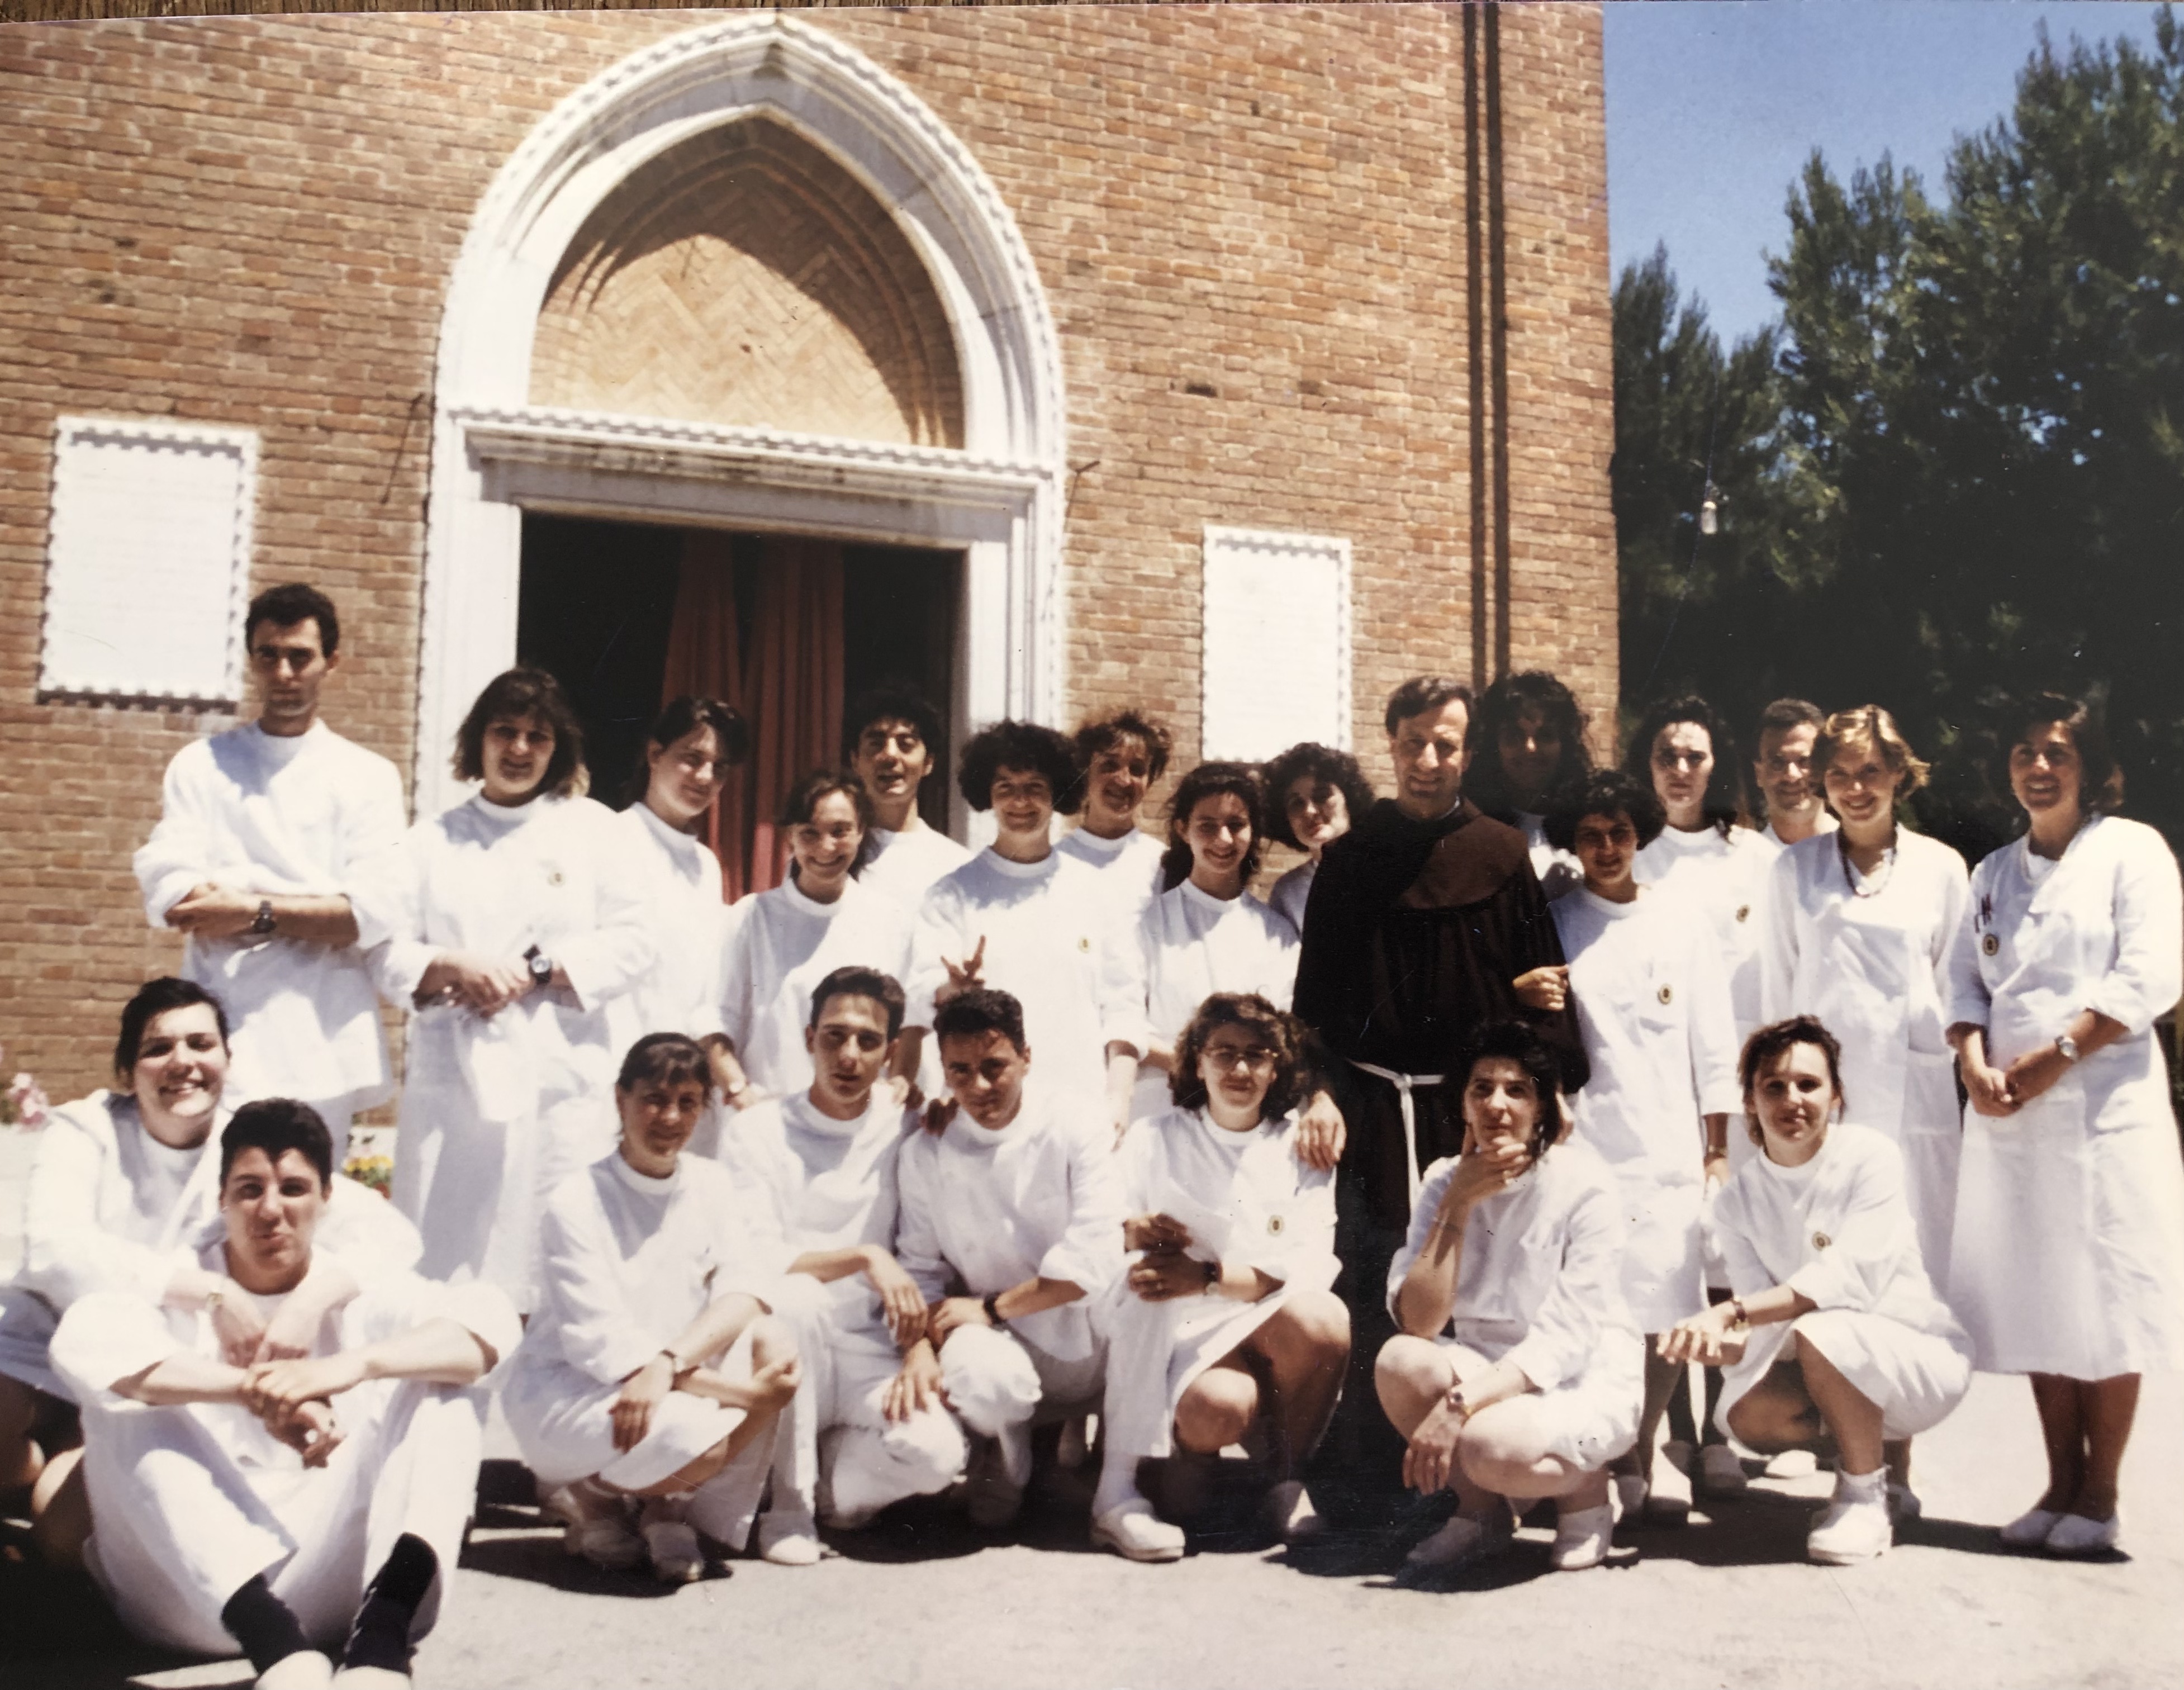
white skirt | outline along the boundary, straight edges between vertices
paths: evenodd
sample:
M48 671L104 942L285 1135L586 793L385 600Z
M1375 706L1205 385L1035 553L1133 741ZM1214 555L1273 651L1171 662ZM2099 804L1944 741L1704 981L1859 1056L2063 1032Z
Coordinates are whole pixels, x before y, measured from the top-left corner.
M1116 1287L1105 1319L1110 1334L1101 1435L1116 1454L1134 1458L1161 1458L1172 1454L1173 1417L1191 1382L1237 1347L1277 1313L1289 1295L1285 1286L1252 1303L1240 1303L1212 1296L1149 1302L1128 1292L1126 1279Z
M1946 1299L1972 1338L1980 1371L2050 1374L2089 1380L2184 1366L2184 1168L2175 1123L2166 1107L2104 1130L2089 1124L2081 1082L2074 1074L2008 1118L1993 1120L1967 1111Z
M1726 1433L1730 1411L1780 1362L1795 1358L1800 1342L1808 1342L1883 1413L1883 1436L1890 1441L1911 1437L1933 1428L1951 1414L1970 1390L1972 1371L1971 1357L1947 1336L1923 1332L1886 1315L1844 1308L1809 1312L1793 1321L1757 1327L1741 1359L1724 1371L1724 1386L1715 1421Z
M1658 1333L1706 1308L1702 1219L1704 1188L1698 1180L1670 1184L1641 1175L1623 1176L1618 1172L1618 1186L1627 1232L1622 1279L1626 1305L1641 1333Z
M1601 1343L1581 1374L1552 1388L1529 1394L1540 1414L1546 1451L1585 1471L1597 1470L1631 1447L1636 1440L1644 1389L1644 1342L1637 1335L1612 1330L1602 1333ZM1466 1350L1492 1363L1513 1345L1496 1345L1492 1352L1455 1335L1436 1340L1440 1348Z
M504 1393L504 1408L524 1460L545 1491L594 1475L622 1491L644 1491L666 1480L729 1436L745 1419L745 1412L681 1391L671 1392L655 1407L645 1436L631 1450L616 1450L610 1411L622 1388L621 1382L604 1385L559 1359L520 1358ZM716 1370L738 1381L750 1378L752 1333L747 1329ZM763 1459L771 1461L772 1442L761 1438Z

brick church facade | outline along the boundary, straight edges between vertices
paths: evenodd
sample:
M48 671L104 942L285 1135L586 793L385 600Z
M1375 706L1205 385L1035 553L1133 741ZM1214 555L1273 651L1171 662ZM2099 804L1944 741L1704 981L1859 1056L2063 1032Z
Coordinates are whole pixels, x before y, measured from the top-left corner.
M1131 703L1176 724L1179 765L1308 737L1348 741L1383 776L1379 701L1403 675L1549 666L1575 686L1606 739L1617 695L1607 241L1600 21L1592 7L1135 6L226 18L0 27L0 89L14 139L0 198L0 1045L59 1098L101 1082L118 1002L180 949L145 926L129 859L156 819L161 768L179 747L248 711L237 662L242 601L275 581L315 582L343 607L345 666L327 690L327 719L401 767L421 809L453 801L449 736L479 685L515 660L566 652L565 682L657 691L677 577L705 546L744 583L814 544L841 558L845 687L891 642L914 645L958 733L1006 713L1059 722Z

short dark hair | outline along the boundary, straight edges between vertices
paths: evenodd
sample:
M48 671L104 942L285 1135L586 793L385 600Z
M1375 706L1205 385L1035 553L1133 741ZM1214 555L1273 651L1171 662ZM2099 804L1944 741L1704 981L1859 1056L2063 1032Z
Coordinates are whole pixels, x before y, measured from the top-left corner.
M2087 699L2058 690L2041 690L2015 699L1998 717L1999 732L1996 734L1997 777L2004 792L2010 792L2009 756L2027 728L2059 723L2069 730L2081 765L2080 806L2087 813L2110 812L2120 807L2124 796L2124 780L2100 715Z
M1643 781L1621 770L1602 770L1596 773L1544 817L1544 830L1548 842L1558 850L1572 851L1579 826L1587 815L1627 816L1636 832L1641 850L1658 838L1665 826L1665 811L1649 781Z
M1799 698L1788 697L1774 700L1761 711L1755 724L1752 749L1755 759L1765 735L1770 732L1786 732L1801 726L1821 727L1826 719L1825 712L1810 701Z
M1301 777L1333 787L1342 795L1353 825L1373 803L1375 795L1357 761L1350 754L1313 742L1301 742L1280 753L1265 766L1262 773L1267 795L1267 831L1269 837L1294 849L1303 849L1289 823L1286 813L1287 795L1291 786Z
M1751 1107L1756 1084L1766 1068L1797 1045L1809 1044L1822 1051L1840 1110L1846 1107L1841 1073L1841 1047L1839 1040L1816 1016L1801 1014L1758 1028L1746 1040L1739 1061L1739 1085L1747 1107L1747 1130L1754 1145L1763 1145L1763 1133Z
M816 1027L828 1000L838 996L862 996L881 1003L886 1012L889 1036L892 1040L900 1031L906 1012L906 995L895 978L880 970L862 965L850 965L834 969L820 981L811 994L810 1018L806 1026Z
M737 766L748 759L752 738L748 722L732 706L714 698L686 694L677 698L666 706L648 732L648 745L665 749L701 728L710 729L717 740L721 763ZM639 757L633 772L629 795L632 803L642 802L649 789L651 772L648 758Z
M909 721L929 751L939 746L944 730L939 711L921 692L903 683L884 682L860 694L843 713L842 755L844 763L853 760L865 730L877 721L890 719Z
M318 1174L322 1191L329 1187L333 1175L332 1137L323 1118L309 1104L289 1098L267 1098L248 1102L238 1107L221 1135L219 1170L222 1187L241 1153L253 1148L262 1150L275 1164L289 1149L300 1152Z
M1439 711L1452 701L1462 702L1467 710L1467 723L1474 709L1474 696L1469 686L1449 678L1422 675L1407 679L1390 694L1384 714L1384 725L1388 735L1394 736L1401 722L1428 712Z
M332 601L319 589L303 583L287 583L267 589L252 599L246 612L245 645L248 649L257 626L267 623L277 627L288 627L309 619L316 622L322 652L331 657L338 649L340 621Z
M1625 748L1624 767L1632 776L1652 784L1652 754L1655 740L1666 728L1685 722L1694 723L1708 732L1714 765L1703 800L1703 817L1724 836L1746 816L1743 772L1736 745L1724 718L1703 698L1688 694L1657 700L1642 714Z
M577 789L585 775L583 733L579 717L557 679L543 669L521 665L498 676L482 689L459 728L452 771L460 781L476 781L483 779L483 745L488 729L496 721L528 719L552 729L555 746L538 790L561 796Z
M1126 739L1134 739L1144 745L1147 753L1149 779L1157 782L1165 772L1173 750L1173 734L1166 726L1131 708L1124 708L1083 724L1074 735L1073 746L1079 766L1088 772L1093 758L1101 751L1110 750Z
M777 825L785 829L812 822L817 803L830 795L838 793L849 798L855 810L861 830L869 832L873 822L873 813L868 792L856 775L848 769L823 767L806 772L788 788L783 798L777 816Z
M214 1012L223 1046L229 1043L230 1029L224 1007L218 998L194 982L169 975L153 979L141 986L123 1009L114 1056L114 1073L126 1088L140 1056L144 1034L153 1020L164 1012L199 1004L209 1006Z
M984 812L992 807L992 788L1002 767L1011 767L1037 772L1048 780L1058 813L1073 814L1081 807L1084 782L1071 742L1059 732L1045 725L1006 718L981 730L963 747L957 784L966 802L973 811Z
M1516 722L1527 709L1537 710L1562 741L1561 757L1547 786L1547 808L1574 789L1591 771L1591 760L1584 739L1588 720L1570 689L1548 671L1531 670L1502 675L1485 690L1468 722L1464 792L1480 810L1495 814L1513 813L1518 808L1501 761L1498 737L1503 725Z
M1008 1038L1020 1054L1028 1052L1021 1003L1012 994L993 988L977 987L957 995L936 1010L932 1029L936 1046L950 1038L994 1032Z
M694 1079L710 1096L713 1089L712 1070L705 1050L696 1040L677 1032L655 1032L638 1039L626 1053L615 1082L618 1091L632 1093L640 1085L657 1084L674 1085Z
M1457 1087L1456 1104L1459 1113L1474 1069L1482 1060L1503 1059L1516 1062L1532 1081L1540 1101L1539 1118L1529 1150L1531 1160L1536 1162L1559 1134L1563 1124L1560 1099L1561 1066L1558 1057L1529 1023L1514 1018L1493 1020L1478 1024L1459 1042L1447 1073L1449 1082Z
M1241 867L1243 884L1248 884L1256 871L1266 842L1267 795L1258 771L1248 764L1218 761L1201 763L1184 776L1170 800L1167 847L1162 859L1164 888L1173 888L1189 877L1194 859L1186 835L1190 814L1199 802L1212 795L1235 795L1245 806L1251 839Z
M1275 1053L1275 1073L1262 1104L1261 1120L1279 1119L1295 1107L1303 1093L1305 1035L1301 1024L1260 995L1217 992L1202 1001L1180 1037L1168 1083L1172 1102L1181 1109L1199 1109L1207 1105L1210 1093L1198 1068L1207 1042L1218 1028L1228 1025L1242 1026L1264 1037Z

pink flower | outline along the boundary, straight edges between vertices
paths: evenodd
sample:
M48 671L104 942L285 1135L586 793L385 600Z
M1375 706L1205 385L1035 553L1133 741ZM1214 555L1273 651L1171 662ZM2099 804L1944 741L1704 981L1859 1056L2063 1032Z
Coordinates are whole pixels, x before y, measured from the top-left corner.
M49 1100L30 1073L22 1070L14 1075L6 1095L18 1122L25 1128L35 1129L45 1124L50 1107Z

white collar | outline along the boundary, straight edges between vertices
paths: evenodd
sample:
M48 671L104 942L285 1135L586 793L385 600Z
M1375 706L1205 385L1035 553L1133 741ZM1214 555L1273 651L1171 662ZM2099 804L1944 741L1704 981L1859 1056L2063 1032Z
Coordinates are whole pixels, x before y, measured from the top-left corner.
M615 1178L627 1189L648 1198L663 1199L673 1194L683 1181L682 1158L679 1155L674 1169L666 1178L655 1178L640 1173L629 1164L618 1145L609 1158Z
M845 882L838 896L831 902L822 902L805 894L794 878L783 878L777 889L789 908L816 919L830 921L840 914L856 894L857 884L853 878Z
M1040 878L1054 874L1061 860L1056 851L1050 848L1045 856L1035 862L1025 863L1004 856L994 846L987 846L984 856L989 863L1001 873L1011 878L1023 879Z

